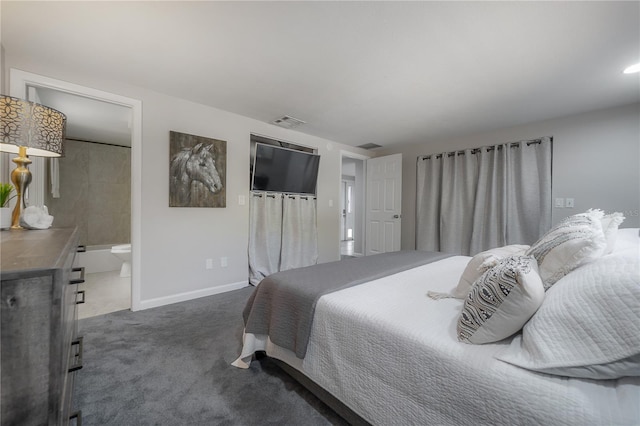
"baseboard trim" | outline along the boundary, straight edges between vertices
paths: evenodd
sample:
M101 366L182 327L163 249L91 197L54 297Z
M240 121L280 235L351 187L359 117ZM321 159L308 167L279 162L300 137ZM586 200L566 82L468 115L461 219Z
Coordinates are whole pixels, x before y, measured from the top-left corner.
M249 285L248 281L243 281L234 283L188 292L163 297L140 301L139 308L138 310L143 310L181 302L231 291L240 289L248 286Z

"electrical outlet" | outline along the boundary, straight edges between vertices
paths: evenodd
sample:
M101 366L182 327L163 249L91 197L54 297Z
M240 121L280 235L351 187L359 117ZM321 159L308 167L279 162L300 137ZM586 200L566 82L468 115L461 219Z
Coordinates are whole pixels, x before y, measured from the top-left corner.
M565 203L565 207L568 208L574 208L574 198L566 198Z
M206 259L206 269L213 269L213 259Z
M220 260L220 264L223 268L228 266L228 258L226 257L221 257Z
M558 208L564 208L565 204L564 202L564 198L555 198L555 207Z
M244 195L239 195L238 198L238 204L241 205L245 205L246 202L245 197Z

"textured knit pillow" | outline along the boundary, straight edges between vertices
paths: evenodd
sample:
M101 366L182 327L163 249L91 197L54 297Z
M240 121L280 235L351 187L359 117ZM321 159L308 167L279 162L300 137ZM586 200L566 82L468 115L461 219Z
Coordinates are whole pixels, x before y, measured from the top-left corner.
M530 247L527 245L506 245L508 246L499 247L487 250L477 254L469 261L459 280L457 287L450 293L427 292L428 296L435 299L448 298L453 298L464 299L467 295L473 284L484 272L492 267L501 259L514 255L522 255Z
M600 210L592 210L566 218L548 232L528 249L526 254L532 256L537 260L541 277L544 283L545 289L549 289L555 282L579 266L594 260L602 256L607 246L601 223L604 213Z
M635 228L635 245L623 247L620 243L613 253L581 267L561 279L547 292L542 306L524 327L522 337L514 339L507 351L497 358L509 363L531 370L557 375L595 379L614 379L626 376L640 376L640 259L639 255L640 241Z
M601 223L606 241L607 245L606 249L604 253L605 255L613 252L615 245L617 237L619 225L623 222L625 218L622 213L617 212L607 215L602 218Z
M545 294L542 281L538 274L537 264L534 258L529 256L513 256L499 260L495 266L484 273L474 284L465 300L463 308L458 320L457 327L458 338L461 342L480 344L499 341L512 335L520 330L542 304Z

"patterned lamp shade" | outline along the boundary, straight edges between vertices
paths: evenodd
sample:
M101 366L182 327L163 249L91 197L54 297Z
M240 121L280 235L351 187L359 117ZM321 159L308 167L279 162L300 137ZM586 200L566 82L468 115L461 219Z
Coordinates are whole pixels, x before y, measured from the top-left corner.
M42 105L17 98L4 95L0 95L0 151L18 153L21 146L27 148L27 155L46 157L58 157L62 155L66 121L66 115L56 110Z

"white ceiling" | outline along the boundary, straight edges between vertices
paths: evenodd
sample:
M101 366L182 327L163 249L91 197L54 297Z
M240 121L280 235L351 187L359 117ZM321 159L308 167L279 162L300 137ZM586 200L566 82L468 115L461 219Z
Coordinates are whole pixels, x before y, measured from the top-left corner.
M374 143L384 146L453 137L640 101L640 76L621 74L622 68L640 61L640 2L152 2L5 2L1 3L2 41L7 56L27 56L107 79L125 82L268 122L287 114L307 122L295 130L351 145Z

